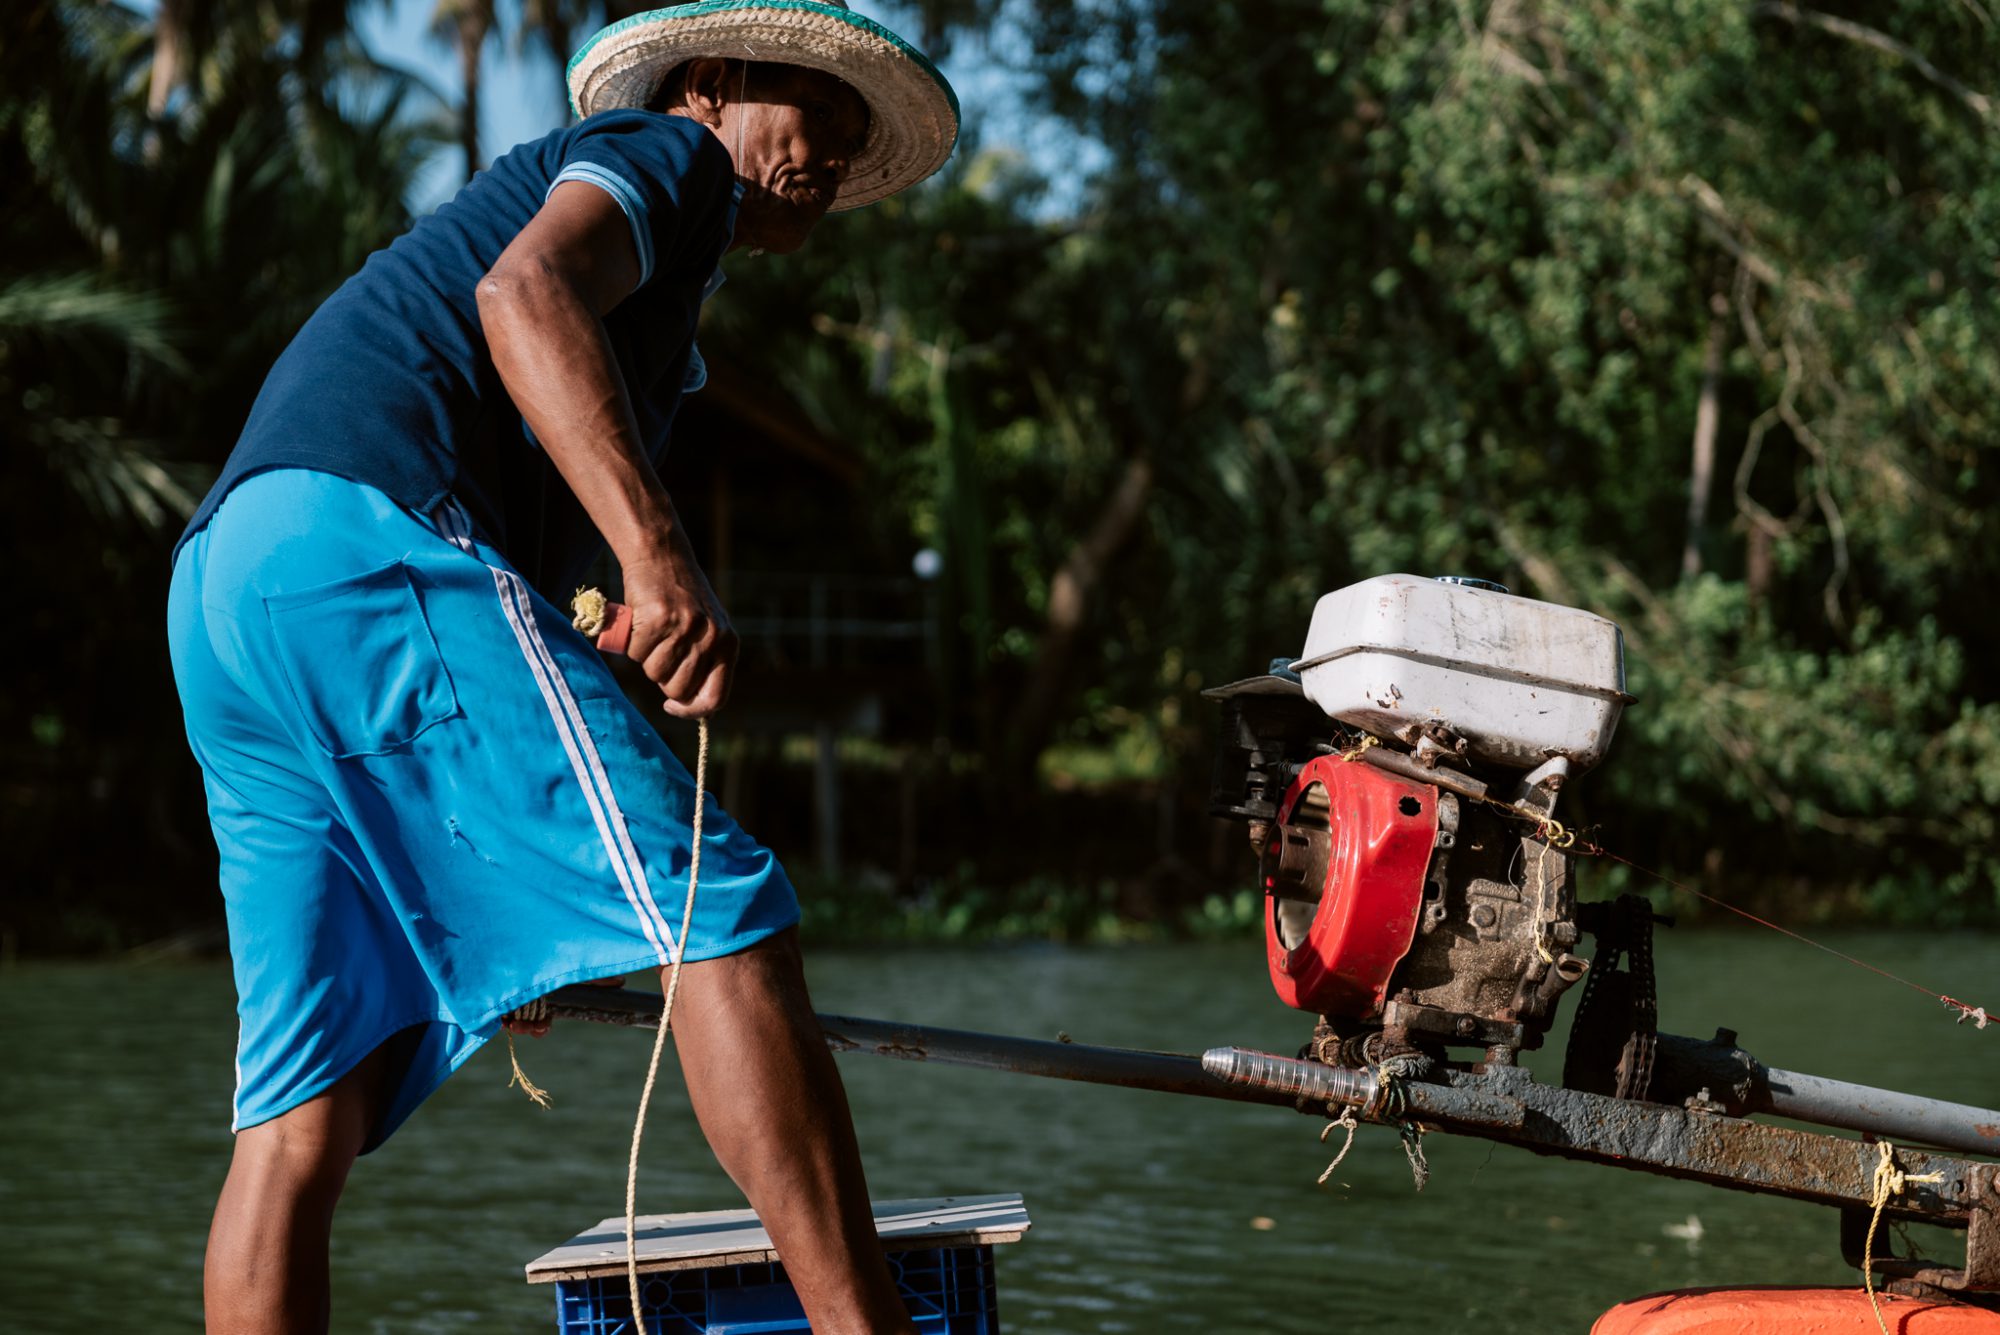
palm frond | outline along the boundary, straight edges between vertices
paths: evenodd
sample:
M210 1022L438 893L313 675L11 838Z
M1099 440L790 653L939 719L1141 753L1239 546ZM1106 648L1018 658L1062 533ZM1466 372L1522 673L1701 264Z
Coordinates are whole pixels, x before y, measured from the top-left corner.
M201 470L160 460L160 442L124 435L119 421L109 418L43 417L31 420L24 434L29 444L40 448L50 469L100 517L110 523L130 519L149 531L160 531L170 523L183 522L194 513L203 479Z
M186 363L172 342L170 308L163 294L129 288L89 273L20 276L0 287L0 344L22 337L58 342L95 338L109 340L135 356L168 371L185 370Z

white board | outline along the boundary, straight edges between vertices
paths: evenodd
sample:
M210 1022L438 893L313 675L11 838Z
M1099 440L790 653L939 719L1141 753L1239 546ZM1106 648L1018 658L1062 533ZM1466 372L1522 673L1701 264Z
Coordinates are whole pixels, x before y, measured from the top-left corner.
M1017 1241L1032 1227L1020 1193L873 1202L875 1224L885 1250L982 1245ZM779 1260L770 1238L751 1209L733 1210L639 1216L636 1222L638 1269L649 1273ZM622 1216L606 1219L527 1264L526 1277L530 1283L546 1283L624 1273L626 1266L625 1222Z

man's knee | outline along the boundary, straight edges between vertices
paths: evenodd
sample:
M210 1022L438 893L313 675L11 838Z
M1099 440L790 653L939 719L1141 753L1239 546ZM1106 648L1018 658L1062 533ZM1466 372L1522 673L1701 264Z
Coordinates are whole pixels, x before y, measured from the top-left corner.
M726 992L745 988L799 998L805 997L804 969L795 926L766 937L737 952L690 963L680 985L684 991L692 985L705 992L714 989ZM661 968L663 986L670 979L671 966Z
M238 1132L231 1163L231 1175L246 1174L257 1182L262 1193L293 1197L337 1197L360 1146L358 1140L343 1134L330 1119L309 1114L310 1103L267 1122Z
M263 1191L289 1197L312 1198L330 1207L339 1195L348 1174L378 1116L382 1093L383 1050L378 1049L326 1092L266 1122L244 1129L237 1134L230 1172L255 1181Z

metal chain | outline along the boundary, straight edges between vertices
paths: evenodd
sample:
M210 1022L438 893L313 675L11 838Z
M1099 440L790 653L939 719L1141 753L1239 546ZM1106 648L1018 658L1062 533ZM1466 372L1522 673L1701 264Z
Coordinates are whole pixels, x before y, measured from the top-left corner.
M1631 1031L1625 1043L1617 1068L1616 1098L1644 1100L1648 1092L1657 1046L1657 999L1653 957L1653 922L1650 902L1639 896L1628 895L1619 898L1616 912L1623 918L1622 933L1627 955L1627 968L1632 978L1631 995Z

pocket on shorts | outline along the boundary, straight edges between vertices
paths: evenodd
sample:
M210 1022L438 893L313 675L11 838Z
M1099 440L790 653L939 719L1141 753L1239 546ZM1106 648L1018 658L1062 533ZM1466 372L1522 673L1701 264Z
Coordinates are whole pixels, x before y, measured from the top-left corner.
M407 745L427 729L457 713L455 692L405 562L398 562L316 587L264 598L281 669L305 727L324 752L335 759L384 754Z

